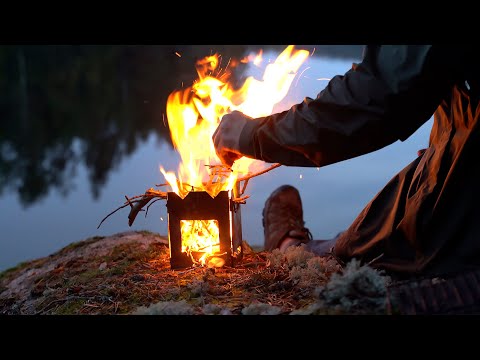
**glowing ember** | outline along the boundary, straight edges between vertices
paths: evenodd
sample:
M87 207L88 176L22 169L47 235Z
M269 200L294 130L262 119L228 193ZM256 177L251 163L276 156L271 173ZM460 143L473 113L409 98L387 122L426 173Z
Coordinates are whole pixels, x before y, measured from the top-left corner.
M230 75L228 68L236 65L236 61L229 61L225 69L221 68L221 57L217 54L200 59L196 65L199 78L192 86L172 93L167 100L167 117L173 143L182 158L177 175L172 172L167 172L160 166L161 171L173 191L183 198L191 191L205 191L213 197L223 190L232 190L237 178L262 166L263 162L247 158L243 158L235 162L232 171L220 173L213 165L221 163L216 154L212 137L223 115L232 111L238 110L252 117L259 117L271 114L275 105L285 97L301 65L310 56L307 50L294 50L294 46L288 46L273 63L268 64L265 69L262 81L249 77L240 89L235 89L228 82ZM245 57L242 61L252 62L258 66L262 60L262 53Z
M181 220L180 223L182 246L182 252L187 253L192 259L194 263L198 262L204 265L206 259L209 254L216 254L220 252L220 247L219 228L217 220ZM201 255L200 259L195 259L194 253L200 253Z

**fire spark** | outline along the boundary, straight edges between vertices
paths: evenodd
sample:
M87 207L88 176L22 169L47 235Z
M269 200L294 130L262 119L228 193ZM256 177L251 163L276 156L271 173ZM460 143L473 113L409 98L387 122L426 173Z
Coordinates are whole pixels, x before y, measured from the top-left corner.
M224 115L236 109L253 118L270 115L275 105L285 97L301 65L310 56L307 50L295 50L291 44L271 63L266 66L262 81L249 76L239 89L235 89L228 81L232 75L227 66L224 70L219 67L220 58L217 54L200 59L196 65L198 78L193 85L185 89L174 91L169 97L167 103L167 118L173 143L182 158L176 175L160 167L162 173L174 192L183 198L191 191L205 191L214 198L220 191L233 189L237 178L263 166L263 162L244 157L235 162L230 172L219 172L218 168L208 165L221 163L216 154L212 140L212 136ZM262 63L261 51L258 56L250 56L242 60L253 63L257 66ZM231 60L228 65L233 66Z
M231 74L227 68L222 70L219 66L221 59L217 54L200 59L196 65L198 78L191 87L172 92L167 101L167 117L173 143L182 158L176 175L160 167L161 172L174 192L183 199L192 191L205 191L214 199L220 191L234 190L234 196L239 176L247 174L256 168L261 168L263 162L244 157L236 161L230 170L220 165L212 165L221 163L216 154L212 137L221 120L222 116L236 109L253 118L270 115L275 105L286 96L299 68L309 55L307 50L295 50L291 44L278 57L275 61L266 66L262 82L252 77L248 77L241 88L235 89L228 81ZM182 251L191 255L195 249L199 249L206 254L198 261L203 264L206 257L220 252L218 237L218 221L182 220ZM245 57L241 62L251 62L258 66L262 60L262 51L256 56Z
M132 225L138 213L148 204L147 210L156 201L166 198L169 209L168 225L172 267L184 266L186 259L194 265L205 265L207 260L213 258L227 260L241 256L241 221L239 205L244 203L248 196L243 196L249 179L267 172L281 164L275 164L265 169L264 162L244 157L236 161L231 168L224 167L216 154L212 137L224 114L237 110L253 118L270 115L275 107L287 94L300 67L309 56L309 52L305 50L296 50L291 44L273 61L266 65L261 81L252 76L247 78L241 87L235 88L230 81L233 68L240 62L230 59L225 67L221 66L221 56L216 54L200 59L196 64L198 78L190 87L172 92L167 101L167 118L173 144L181 159L177 173L167 171L160 165L160 170L168 183L157 186L168 185L172 191L166 192L151 188L142 195L130 198L126 197L126 203L105 217L100 223L98 227L111 215L122 208L130 206L129 225ZM263 60L261 51L256 55L250 55L241 60L240 63L250 63L260 67ZM205 203L209 203L210 212L213 216L206 214ZM196 210L184 209L190 207Z

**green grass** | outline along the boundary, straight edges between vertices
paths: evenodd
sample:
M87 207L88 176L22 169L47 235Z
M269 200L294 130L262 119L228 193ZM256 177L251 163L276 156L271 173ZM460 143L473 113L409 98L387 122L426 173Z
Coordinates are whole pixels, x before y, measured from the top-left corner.
M96 242L104 238L104 236L95 236L90 238L76 242L74 242L66 246L56 253L55 255L60 254L66 253L74 250L88 245Z
M57 308L53 313L55 315L73 315L77 313L83 306L85 302L85 300L79 299L74 299L66 302Z
M88 283L99 276L104 276L104 274L97 268L93 269L89 269L84 272L79 274L75 279L75 283L86 284Z
M10 275L11 275L15 272L21 271L22 270L28 267L32 264L32 261L25 261L27 262L22 262L13 267L6 270L0 273L0 281L6 278Z
M147 236L150 235L164 237L158 233L152 232L148 230L140 230L138 231L136 232L141 234Z

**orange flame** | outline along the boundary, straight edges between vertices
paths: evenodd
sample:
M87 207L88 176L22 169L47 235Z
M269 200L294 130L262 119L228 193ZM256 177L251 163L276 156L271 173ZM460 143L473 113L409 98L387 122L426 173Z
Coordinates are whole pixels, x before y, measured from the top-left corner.
M182 243L182 252L187 253L192 259L194 263L200 263L204 266L209 255L214 254L218 254L220 251L220 247L219 228L217 220L181 220L180 224Z
M196 65L199 79L190 87L171 93L167 101L167 117L173 143L181 158L177 174L160 169L172 190L183 199L191 191L205 191L214 198L219 192L232 190L238 177L260 168L263 162L244 157L236 161L231 170L223 167L216 154L212 140L212 136L219 124L222 116L236 109L254 118L271 114L275 105L285 97L301 65L310 56L307 50L295 50L291 44L278 57L275 61L266 66L262 81L249 77L239 89L235 89L228 81L231 74L227 68L236 66L237 61L229 61L225 68L221 69L221 57L217 54L200 59ZM181 220L182 252L187 253L195 264L205 265L211 255L221 256L220 251L219 229L217 220ZM262 61L262 51L257 55L250 55L239 62L251 62L258 67ZM217 261L214 266L219 266Z
M249 76L240 89L235 89L228 82L231 73L226 69L234 63L229 61L225 69L220 68L221 57L217 54L206 57L198 61L196 66L199 79L190 87L171 93L167 101L167 117L173 143L182 158L177 175L159 168L174 192L183 198L191 191L205 191L214 197L221 191L232 189L237 178L260 166L263 162L244 157L237 161L228 173L210 165L221 164L216 154L212 140L212 136L221 120L222 116L234 110L238 110L254 118L271 114L275 105L285 97L301 65L310 56L307 50L294 50L294 46L290 45L274 61L266 66L262 81ZM262 60L262 51L256 56L249 56L243 60L259 65Z

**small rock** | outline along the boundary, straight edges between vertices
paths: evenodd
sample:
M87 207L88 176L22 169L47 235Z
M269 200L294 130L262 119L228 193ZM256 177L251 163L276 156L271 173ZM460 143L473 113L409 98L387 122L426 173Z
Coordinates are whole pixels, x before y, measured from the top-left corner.
M108 263L105 262L101 263L98 269L101 271L105 270L107 266L107 264Z

